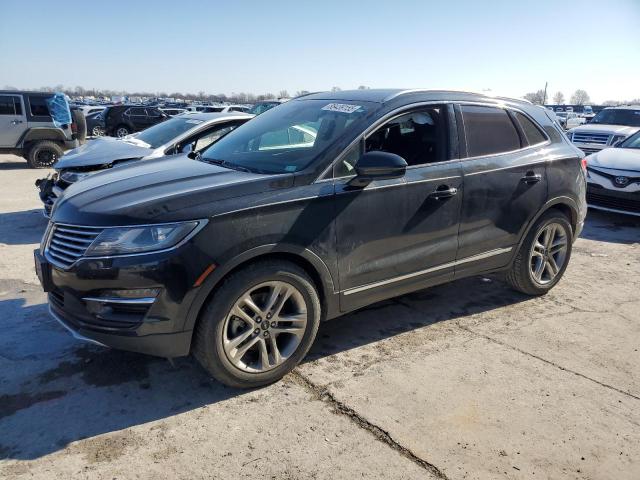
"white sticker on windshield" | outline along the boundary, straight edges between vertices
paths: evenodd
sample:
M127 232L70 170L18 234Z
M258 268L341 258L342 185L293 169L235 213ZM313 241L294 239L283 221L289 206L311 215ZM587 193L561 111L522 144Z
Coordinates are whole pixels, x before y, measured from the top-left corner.
M184 123L195 124L199 124L203 122L204 121L200 120L199 120L192 119L188 120Z
M335 103L331 103L321 108L322 110L331 111L350 114L356 111L362 107L359 105L343 104Z

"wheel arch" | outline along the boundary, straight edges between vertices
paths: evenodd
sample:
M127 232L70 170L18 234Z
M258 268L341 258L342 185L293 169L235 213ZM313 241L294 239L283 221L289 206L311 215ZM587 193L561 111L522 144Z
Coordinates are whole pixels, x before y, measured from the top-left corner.
M323 319L332 318L338 315L339 311L338 299L333 278L329 269L321 258L308 249L291 245L273 244L253 248L235 257L223 265L217 266L200 287L188 310L183 330L194 330L202 312L206 306L207 302L212 299L217 289L225 279L235 272L253 263L268 260L281 260L290 262L302 268L312 279L317 289L322 307Z
M577 204L572 198L561 196L552 199L545 203L533 218L529 222L524 230L514 251L513 259L514 258L531 229L542 215L552 210L557 210L563 213L568 218L572 228L573 233L575 234L577 227L579 217Z
M30 129L25 133L20 142L23 146L36 141L46 140L50 141L57 142L64 144L66 138L64 134L60 129L44 127L35 127Z

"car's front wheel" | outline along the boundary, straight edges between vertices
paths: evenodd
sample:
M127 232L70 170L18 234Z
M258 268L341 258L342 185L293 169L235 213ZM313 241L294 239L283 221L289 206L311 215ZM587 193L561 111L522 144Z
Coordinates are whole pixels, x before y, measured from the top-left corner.
M566 216L558 210L551 210L543 215L528 233L518 252L511 268L507 275L507 281L514 289L529 295L543 295L557 284L562 277L567 267L572 252L573 230Z
M194 355L207 371L222 383L234 387L246 388L262 386L276 381L290 371L303 359L313 342L320 322L321 308L318 293L313 282L304 270L294 264L283 261L263 261L249 266L232 274L215 293L203 312L196 328L193 349Z

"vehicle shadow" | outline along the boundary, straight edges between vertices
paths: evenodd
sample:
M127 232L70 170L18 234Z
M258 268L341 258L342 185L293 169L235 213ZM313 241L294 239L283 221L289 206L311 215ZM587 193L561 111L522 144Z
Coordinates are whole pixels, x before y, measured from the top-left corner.
M18 160L14 161L0 161L0 171L3 170L10 170L27 169L29 168L25 160Z
M15 212L0 213L0 243L11 245L39 244L46 228L48 221L44 216L41 209L34 209Z
M0 384L4 393L0 396L0 459L32 460L62 449L75 441L169 417L245 395L248 391L228 388L210 378L191 357L175 359L173 365L164 359L103 348L78 342L48 316L42 293L33 286L25 285L11 298L0 300L0 318L4 319L4 333L0 340ZM452 321L462 316L520 302L528 298L510 290L500 282L473 278L415 293L380 303L321 325L317 339L305 362L311 362L439 322ZM459 296L460 291L468 292L464 297Z
M589 209L584 228L580 237L582 238L604 242L627 244L640 243L640 217L619 214L611 212Z

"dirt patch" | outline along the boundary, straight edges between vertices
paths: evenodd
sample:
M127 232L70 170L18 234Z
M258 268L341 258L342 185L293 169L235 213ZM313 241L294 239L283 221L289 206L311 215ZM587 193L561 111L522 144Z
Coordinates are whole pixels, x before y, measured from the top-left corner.
M129 430L92 439L86 440L73 447L72 451L84 454L87 463L94 463L111 462L123 456L129 448L138 446L143 443L141 437Z
M0 395L0 418L10 416L21 410L28 408L36 404L58 398L63 396L68 392L60 390L56 390L52 391L48 391L32 394L26 393L22 393L11 395Z

